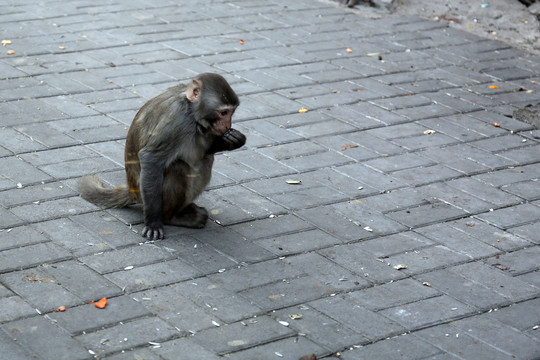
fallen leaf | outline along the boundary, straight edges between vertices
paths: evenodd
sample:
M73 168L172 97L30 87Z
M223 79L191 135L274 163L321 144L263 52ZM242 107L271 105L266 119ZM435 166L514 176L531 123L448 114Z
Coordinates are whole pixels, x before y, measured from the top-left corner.
M54 312L63 312L67 310L68 309L64 306L62 306L58 307L55 311L54 309Z
M8 46L6 45L11 45L12 43L12 41L10 40L2 40L1 43L3 47Z
M392 267L397 270L407 269L407 266L402 264L399 264Z
M300 113L304 113L308 112L308 110L302 107L298 112Z
M7 53L7 55L11 55L15 54L15 51L13 50L8 50Z
M348 48L346 50L347 53L352 53L352 49Z
M244 41L242 40L240 40L239 43L240 45L244 45Z
M474 227L475 225L475 223L473 223L469 222L469 223L464 224L469 227Z
M49 282L53 283L56 281L54 280L49 278L39 277L35 274L31 274L24 277L23 280L29 282Z
M423 282L422 285L429 287L431 287L431 284L428 282Z
M379 52L376 52L372 53L368 53L367 56L370 57L376 57L381 55L381 53Z
M302 318L304 316L301 314L289 314L288 317L292 320L298 320Z
M359 146L360 145L352 144L345 144L347 145L343 145L340 150L343 151L344 151L350 148L358 148Z
M499 89L500 87L496 85L490 85L489 88L492 89Z
M95 303L94 302L94 306L98 308L103 309L106 307L107 303L107 298L104 297Z
M434 134L437 132L434 130L426 130L422 133L425 135L429 135Z
M270 294L269 299L274 300L280 299L283 296L280 294L274 294L276 295L271 295Z
M500 124L496 122L492 122L492 126L496 127L500 127Z
M61 50L65 50L65 48L66 47L62 46L57 47Z
M351 90L355 92L362 91L366 89L364 88L352 88Z

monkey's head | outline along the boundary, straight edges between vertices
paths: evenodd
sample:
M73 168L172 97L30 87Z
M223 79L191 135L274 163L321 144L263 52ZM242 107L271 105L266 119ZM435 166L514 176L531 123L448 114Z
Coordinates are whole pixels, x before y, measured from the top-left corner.
M186 97L191 103L193 107L193 113L198 123L204 130L217 136L222 136L231 128L232 116L239 103L239 99L226 80L220 75L212 73L203 73L194 78L187 87L186 92Z

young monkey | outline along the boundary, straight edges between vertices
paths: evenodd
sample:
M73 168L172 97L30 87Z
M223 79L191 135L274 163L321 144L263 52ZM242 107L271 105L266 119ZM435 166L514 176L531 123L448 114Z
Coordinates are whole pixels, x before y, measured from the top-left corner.
M246 138L241 132L231 128L232 115L239 104L238 97L224 78L218 74L206 73L197 76L187 85L182 84L171 88L146 103L136 115L127 134L125 150L125 167L127 178L127 184L114 188L104 188L101 179L95 175L82 177L79 182L79 192L83 198L97 205L108 207L124 207L134 202L143 204L144 214L144 228L141 235L150 240L164 239L164 224L196 228L203 228L208 218L207 210L192 203L209 184L215 152L238 149L245 144Z

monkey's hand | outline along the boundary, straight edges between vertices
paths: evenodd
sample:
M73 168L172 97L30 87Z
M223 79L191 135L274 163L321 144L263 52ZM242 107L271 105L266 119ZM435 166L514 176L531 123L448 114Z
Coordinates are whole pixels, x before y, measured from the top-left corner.
M230 128L222 137L224 142L228 145L228 149L226 150L233 150L239 148L245 144L246 140L246 138L244 134L243 135L240 131Z
M222 136L215 139L210 148L207 152L209 154L213 154L217 152L224 151L228 151L233 150L239 148L245 144L246 138L244 134L237 130L231 128Z
M156 240L160 240L164 238L164 230L163 223L157 221L149 224L145 224L145 228L144 226L142 233L142 236L147 238L149 241Z

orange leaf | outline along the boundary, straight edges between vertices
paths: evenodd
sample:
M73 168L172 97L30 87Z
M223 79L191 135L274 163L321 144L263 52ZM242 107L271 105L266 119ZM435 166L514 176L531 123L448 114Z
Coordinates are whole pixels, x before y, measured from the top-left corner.
M302 107L298 112L300 113L304 113L308 111L308 110Z
M106 307L107 303L107 298L103 298L101 299L97 302L94 305L98 308L102 309Z
M68 309L64 306L62 306L58 307L55 311L54 309L54 312L63 312L67 310Z
M492 89L499 89L499 86L495 85L490 85L489 88Z
M500 127L500 124L496 122L492 122L492 126L496 127Z

